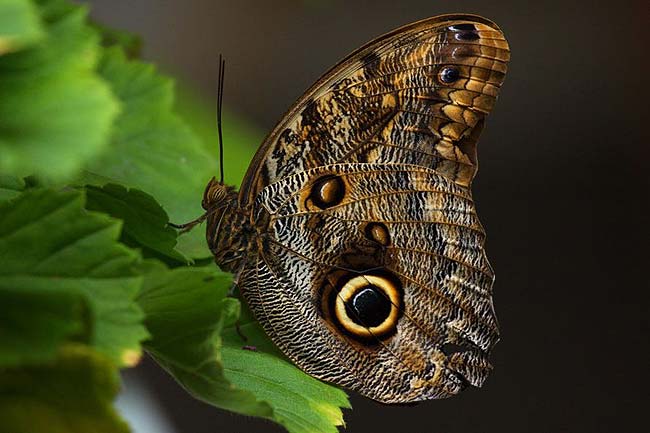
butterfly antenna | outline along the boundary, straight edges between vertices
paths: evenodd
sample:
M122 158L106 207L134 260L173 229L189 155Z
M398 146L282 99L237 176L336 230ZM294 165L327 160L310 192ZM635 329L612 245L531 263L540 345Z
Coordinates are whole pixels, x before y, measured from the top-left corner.
M219 146L219 154L220 176L220 182L222 185L224 181L223 152L222 120L223 95L225 71L225 60L220 53L219 58L218 87L217 94L216 119L217 123Z

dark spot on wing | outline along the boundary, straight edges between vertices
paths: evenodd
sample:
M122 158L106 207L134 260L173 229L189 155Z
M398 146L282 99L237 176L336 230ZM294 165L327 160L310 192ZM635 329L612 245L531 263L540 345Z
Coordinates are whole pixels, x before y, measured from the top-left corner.
M366 54L362 56L360 60L364 68L368 68L368 67L372 68L375 67L380 60L380 58L375 51L371 51Z
M475 28L474 24L468 23L461 23L463 24L458 24L450 26L449 29L453 31L476 31L476 26Z
M374 75L378 68L381 60L375 51L371 51L361 57L360 61L364 69L364 74L365 72L366 77L370 77Z

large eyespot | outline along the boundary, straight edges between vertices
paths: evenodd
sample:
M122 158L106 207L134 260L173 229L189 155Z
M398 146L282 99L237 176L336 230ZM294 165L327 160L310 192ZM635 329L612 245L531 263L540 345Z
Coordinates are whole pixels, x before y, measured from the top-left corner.
M315 205L322 209L325 209L333 206L339 203L343 200L345 193L345 185L343 181L340 177L332 175L327 175L316 180L311 189L310 197Z
M384 276L374 275L361 275L348 280L335 295L334 312L336 320L342 328L353 336L363 339L381 338L395 331L402 302L400 290L394 282Z
M459 79L460 73L458 69L450 66L445 66L447 67L442 68L439 73L439 77L440 81L446 84L452 83Z

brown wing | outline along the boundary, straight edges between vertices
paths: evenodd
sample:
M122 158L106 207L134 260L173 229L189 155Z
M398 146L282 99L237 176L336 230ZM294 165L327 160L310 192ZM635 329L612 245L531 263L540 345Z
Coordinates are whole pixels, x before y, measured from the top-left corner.
M476 171L476 144L485 116L492 108L507 68L508 46L497 26L481 17L456 15L432 18L396 30L356 51L320 79L294 106L264 142L251 165L239 195L241 215L249 215L254 231L238 280L243 295L269 336L298 366L315 376L356 390L388 404L451 396L468 384L480 386L490 370L487 355L499 336L491 298L492 273L483 249L484 234L476 215L469 188Z
M299 99L267 138L257 153L248 171L240 192L240 204L246 208L264 186L297 172L329 164L357 162L384 163L409 163L433 169L462 186L469 186L477 170L476 144L485 117L491 110L505 76L509 54L508 45L502 33L494 23L481 17L468 15L447 15L428 19L400 28L373 41L351 54L327 73Z
M267 333L283 352L304 370L315 377L348 387L374 399L387 403L401 403L445 397L456 394L468 384L481 386L491 369L487 357L499 336L492 303L492 271L483 251L484 233L467 190L430 169L406 164L332 164L291 175L265 188L258 197L253 207L257 221L266 221L258 241L264 246L248 262L239 279L242 294Z

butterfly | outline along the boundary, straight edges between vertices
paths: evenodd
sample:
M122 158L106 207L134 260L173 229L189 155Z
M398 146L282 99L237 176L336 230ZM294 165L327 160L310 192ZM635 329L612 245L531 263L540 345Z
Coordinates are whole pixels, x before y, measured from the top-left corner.
M202 203L207 220L207 241L218 266L233 273L236 286L266 333L285 355L308 374L385 403L405 403L452 396L468 386L481 386L492 368L487 357L500 335L491 297L494 274L484 251L485 233L477 217L470 187L477 170L477 142L487 114L492 110L507 69L510 50L501 30L488 19L470 15L446 15L426 19L397 29L356 50L320 78L290 109L261 145L251 163L239 191L213 178L205 189Z

